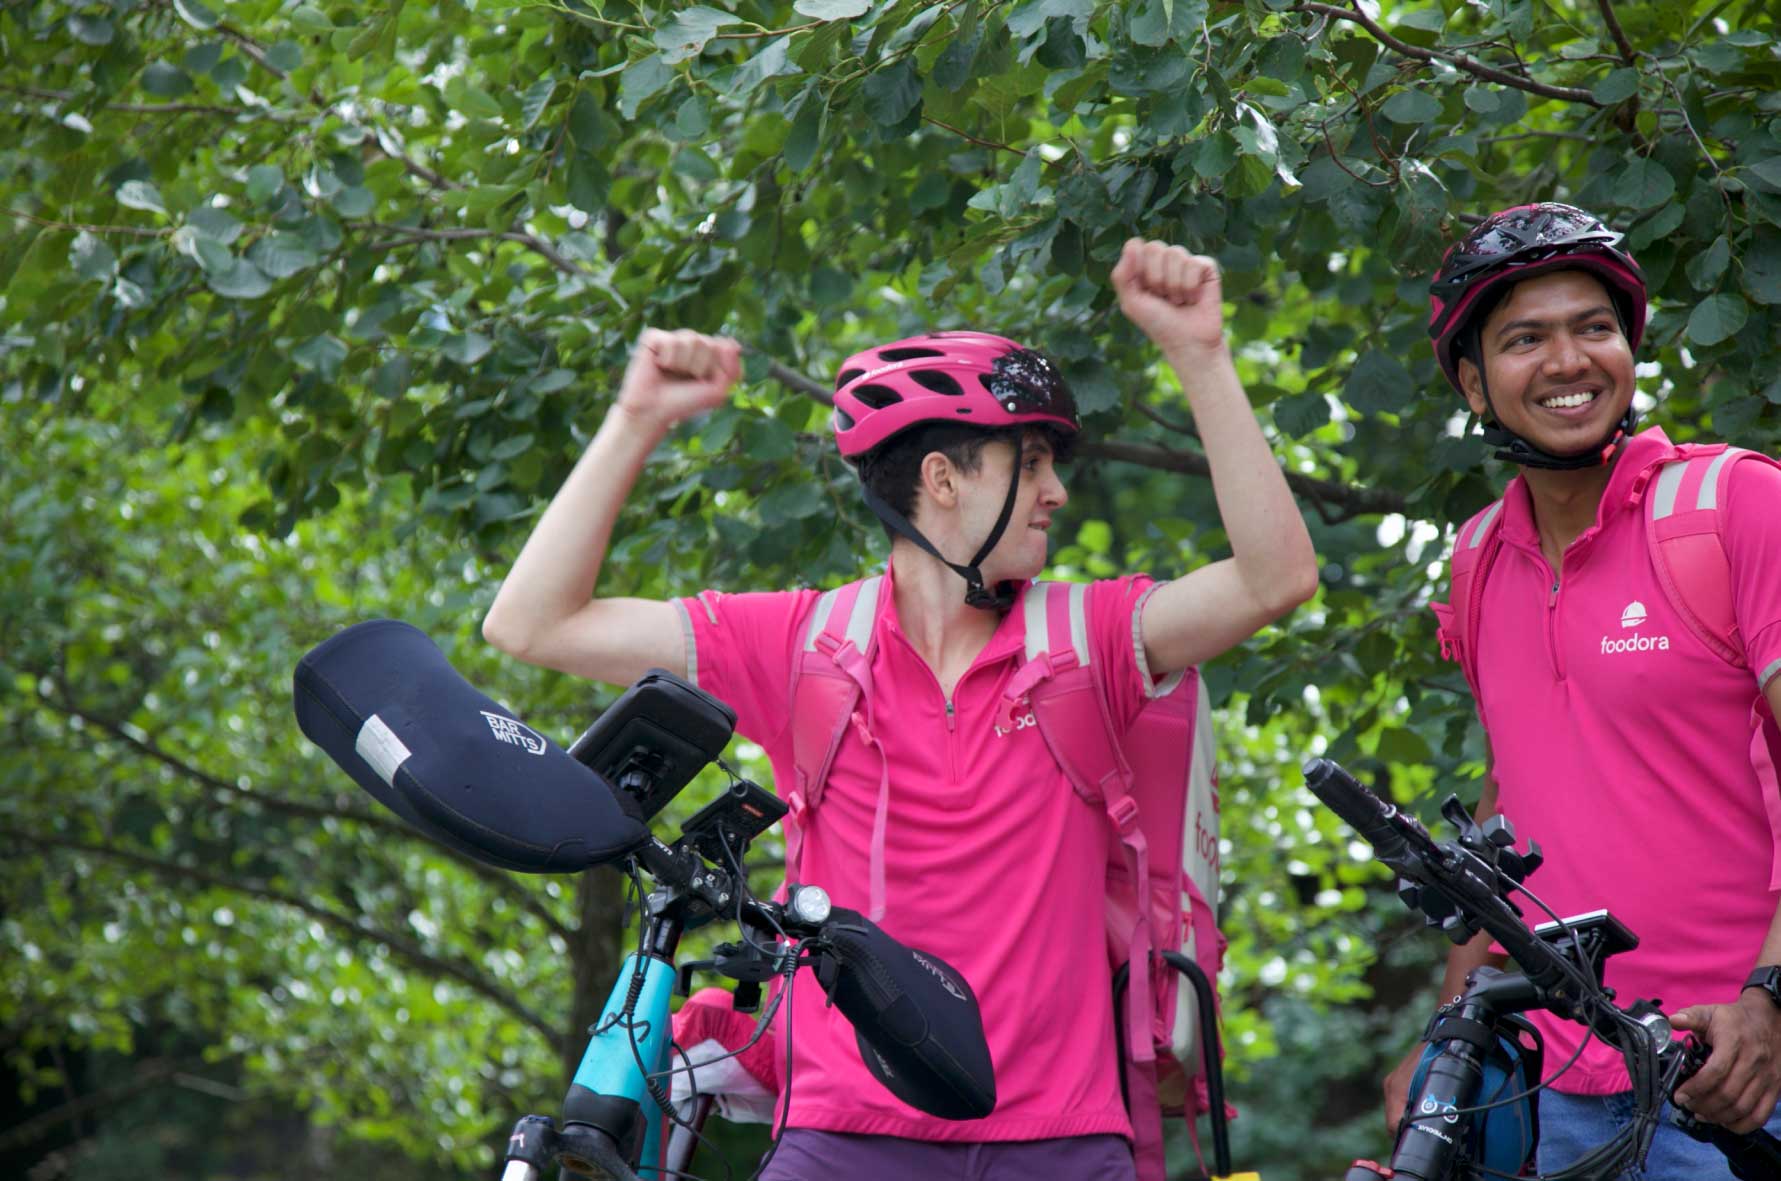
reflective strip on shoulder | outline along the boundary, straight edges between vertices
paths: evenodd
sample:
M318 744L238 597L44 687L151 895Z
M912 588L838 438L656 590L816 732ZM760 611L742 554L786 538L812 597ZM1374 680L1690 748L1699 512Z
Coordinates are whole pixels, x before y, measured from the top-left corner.
M1693 460L1666 463L1655 481L1651 505L1651 515L1653 520L1661 520L1673 514L1678 493L1686 470Z
M1164 697L1175 691L1185 678L1188 670L1183 669L1169 675L1148 691L1147 697L1154 698Z
M1087 633L1086 606L1086 595L1089 585L1082 583L1072 583L1069 587L1069 599L1068 604L1072 643L1079 665L1088 666L1091 662Z
M1035 581L1028 586L1021 596L1024 623L1025 659L1030 662L1049 650L1049 621L1047 607L1052 587L1059 584L1051 582Z
M864 653L868 646L877 614L877 605L882 576L874 576L862 581L845 632L846 639L852 642L857 650Z
M1734 459L1741 449L1729 448L1713 459L1704 476L1697 498L1696 510L1712 510L1717 508L1717 486L1721 470L1729 460Z
M698 687L698 665L696 639L690 610L683 599L671 600L679 613L685 651L685 680ZM709 614L709 604L705 605Z
M1477 548L1503 506L1503 500L1499 499L1483 512L1466 548Z
M1767 683L1781 671L1781 659L1777 659L1766 666L1757 677L1757 682L1760 690L1766 690Z
M824 592L820 595L807 632L806 642L804 646L804 651L815 651L817 638L822 634L834 607L835 603L841 592L839 588Z

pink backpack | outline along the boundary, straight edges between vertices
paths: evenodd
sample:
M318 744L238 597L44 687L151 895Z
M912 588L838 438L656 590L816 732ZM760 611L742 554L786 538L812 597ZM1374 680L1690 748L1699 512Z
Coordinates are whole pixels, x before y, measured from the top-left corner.
M1208 1107L1197 998L1159 953L1178 949L1215 983L1226 943L1217 927L1219 810L1209 709L1195 668L1159 683L1124 734L1116 732L1093 669L1087 638L1086 585L1038 581L1025 588L1013 607L1026 617L1026 652L1004 695L999 724L1010 730L1030 718L1079 795L1104 811L1118 838L1107 869L1107 928L1111 965L1129 965L1124 1019L1127 1106L1135 1127L1140 1181L1161 1181L1164 1175L1161 1120L1165 1111L1192 1119ZM787 873L796 878L806 817L819 807L837 749L850 726L872 731L871 649L882 578L873 577L821 595L794 669L791 690L796 781L786 793Z
M1735 617L1731 571L1723 540L1721 507L1728 499L1730 473L1737 462L1753 459L1781 467L1770 457L1724 444L1683 444L1641 474L1632 494L1644 500L1646 530L1656 574L1671 604L1710 651L1737 667L1746 667L1745 648ZM1479 610L1487 577L1501 547L1500 521L1503 502L1500 498L1467 521L1458 532L1451 557L1451 602L1431 604L1438 615L1442 657L1460 662L1482 716L1477 677ZM1774 670L1765 669L1757 682L1762 684Z

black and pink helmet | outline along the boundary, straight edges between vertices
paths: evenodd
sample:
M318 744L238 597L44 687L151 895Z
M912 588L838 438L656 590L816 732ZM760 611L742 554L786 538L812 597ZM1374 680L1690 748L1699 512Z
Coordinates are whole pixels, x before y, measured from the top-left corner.
M1492 214L1447 251L1430 285L1430 316L1428 329L1440 367L1456 390L1460 388L1457 367L1460 350L1477 308L1485 304L1487 294L1498 287L1554 270L1585 270L1601 281L1615 302L1629 346L1636 351L1647 319L1647 289L1641 270L1631 254L1620 245L1623 236L1592 215L1569 204L1546 202L1514 207Z
M948 331L923 334L861 351L845 360L836 378L832 424L841 455L853 460L910 427L933 422L960 423L989 429L1026 424L1050 424L1074 435L1080 428L1073 396L1054 363L1043 354L1002 336L972 331Z

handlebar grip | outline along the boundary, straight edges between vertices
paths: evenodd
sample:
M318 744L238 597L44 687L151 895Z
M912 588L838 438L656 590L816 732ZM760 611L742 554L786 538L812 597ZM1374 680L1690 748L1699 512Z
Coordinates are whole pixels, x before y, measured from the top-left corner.
M1398 813L1396 807L1386 803L1346 772L1340 765L1329 759L1319 758L1307 762L1303 769L1309 790L1372 845L1382 860L1390 864L1402 861L1408 852L1407 842L1392 821Z

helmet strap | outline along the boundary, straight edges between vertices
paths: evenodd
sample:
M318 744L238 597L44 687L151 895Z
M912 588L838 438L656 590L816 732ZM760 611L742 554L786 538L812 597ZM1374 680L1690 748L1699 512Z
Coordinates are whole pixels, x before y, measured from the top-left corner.
M891 529L912 542L961 576L967 584L965 598L967 605L988 610L1005 611L1011 606L1019 588L1012 581L1000 581L992 591L985 586L980 564L999 542L1011 517L1018 493L1020 472L1020 455L1017 451L1009 489L997 520L985 541L967 564L956 563L947 558L902 514L863 484L862 495L869 508Z

